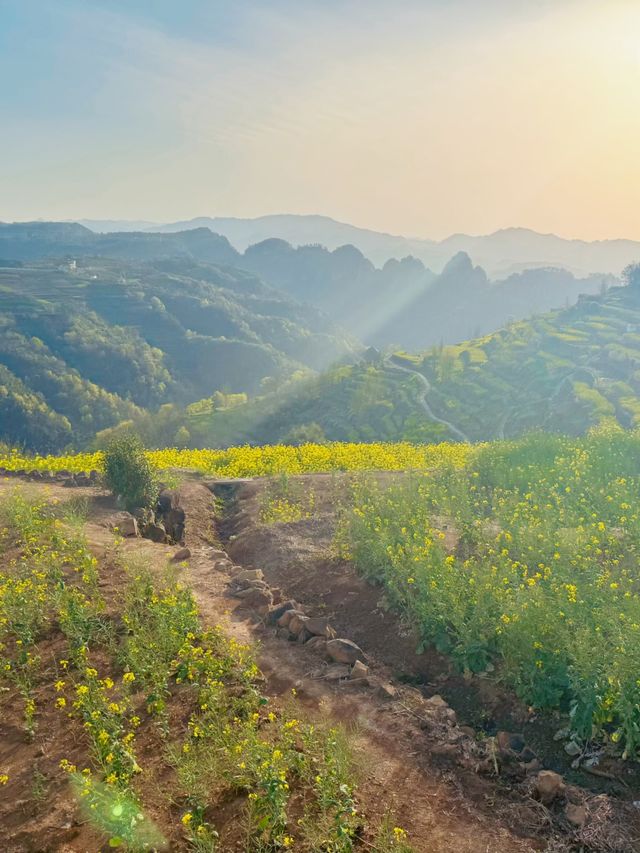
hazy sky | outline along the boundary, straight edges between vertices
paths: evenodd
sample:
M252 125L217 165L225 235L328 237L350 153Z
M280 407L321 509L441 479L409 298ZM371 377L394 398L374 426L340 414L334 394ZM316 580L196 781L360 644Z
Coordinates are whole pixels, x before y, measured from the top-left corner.
M586 239L622 236L640 239L640 0L220 0L0 0L0 219L55 218L140 218L165 222L200 215L255 216L273 212L322 213L359 225L416 236L442 237L454 232L485 233L514 224Z

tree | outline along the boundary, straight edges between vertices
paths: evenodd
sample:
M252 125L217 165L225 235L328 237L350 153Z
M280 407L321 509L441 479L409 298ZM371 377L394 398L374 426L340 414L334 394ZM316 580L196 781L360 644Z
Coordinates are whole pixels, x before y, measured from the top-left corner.
M640 262L635 264L630 264L622 271L622 279L628 286L640 288Z
M132 511L142 508L149 508L154 504L158 493L158 488L143 446L137 435L130 434L114 439L104 452L104 481L108 488L123 501L127 510Z

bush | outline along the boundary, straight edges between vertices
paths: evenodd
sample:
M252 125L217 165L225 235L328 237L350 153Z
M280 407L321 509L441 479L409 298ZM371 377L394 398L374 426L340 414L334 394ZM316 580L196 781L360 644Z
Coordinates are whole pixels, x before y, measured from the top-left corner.
M104 480L106 485L116 496L122 500L127 510L132 511L139 508L147 508L153 505L157 497L158 488L143 446L137 436L129 435L114 439L104 452Z

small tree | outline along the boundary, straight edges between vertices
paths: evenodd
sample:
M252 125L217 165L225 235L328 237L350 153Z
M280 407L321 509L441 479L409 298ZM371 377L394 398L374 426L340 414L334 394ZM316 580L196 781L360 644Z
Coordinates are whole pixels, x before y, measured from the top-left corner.
M157 498L157 485L142 444L137 436L130 434L115 439L108 446L104 453L104 481L108 488L123 501L127 510L132 511L136 509L151 507Z

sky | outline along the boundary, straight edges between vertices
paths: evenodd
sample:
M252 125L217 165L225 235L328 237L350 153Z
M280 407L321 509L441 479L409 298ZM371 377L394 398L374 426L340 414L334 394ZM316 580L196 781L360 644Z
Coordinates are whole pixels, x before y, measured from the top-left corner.
M199 216L258 216L273 213L318 213L380 231L439 239L454 233L484 234L512 225L588 240L621 237L640 240L640 0L267 0L0 0L0 220L114 218L169 222Z

